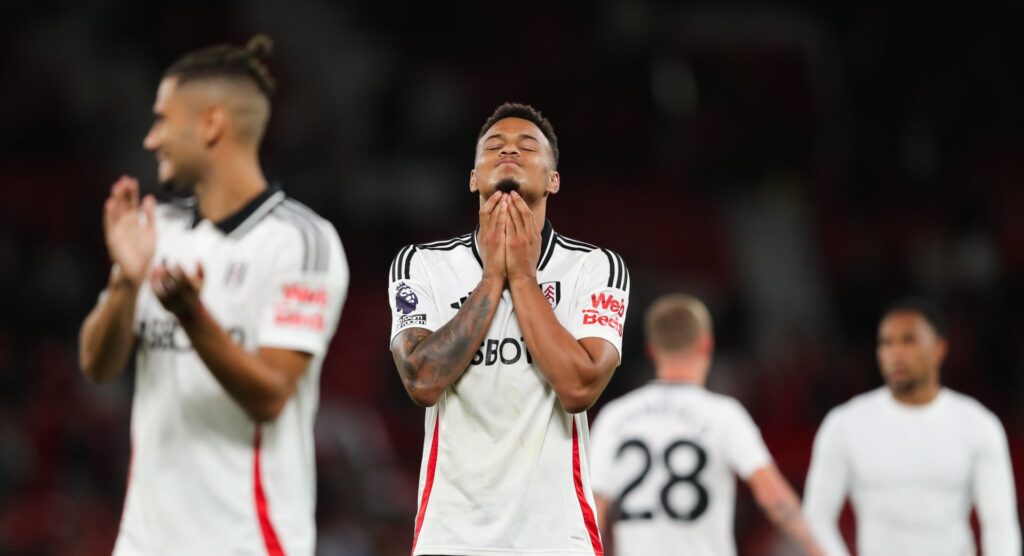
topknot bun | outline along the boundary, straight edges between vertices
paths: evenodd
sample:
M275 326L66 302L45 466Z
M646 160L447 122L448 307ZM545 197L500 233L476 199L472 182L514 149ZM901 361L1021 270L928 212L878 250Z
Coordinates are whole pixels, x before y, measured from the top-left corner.
M267 34L259 34L252 37L248 42L245 49L256 59L264 59L270 56L273 51L274 44L272 39Z

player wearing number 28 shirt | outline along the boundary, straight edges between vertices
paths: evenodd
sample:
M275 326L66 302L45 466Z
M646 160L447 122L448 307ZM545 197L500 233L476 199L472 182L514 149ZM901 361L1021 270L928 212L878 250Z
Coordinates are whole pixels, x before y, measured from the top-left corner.
M469 189L480 196L479 226L476 231L445 241L404 247L392 263L389 294L394 321L391 347L402 381L413 400L426 407L424 444L413 550L414 555L542 554L546 555L603 554L589 482L587 410L603 390L619 362L630 277L618 254L558 235L545 219L547 197L559 190L557 141L549 122L530 106L505 103L487 120L479 135Z
M656 365L657 380L603 407L595 424L593 434L593 482L601 525L607 532L612 521L616 556L655 556L659 555L722 556L735 554L733 523L736 474L746 481L766 515L810 554L821 554L800 513L799 500L774 465L758 429L745 409L733 398L709 392L703 387L711 360L713 339L710 315L703 303L693 297L676 294L659 298L645 314L645 331L648 350Z

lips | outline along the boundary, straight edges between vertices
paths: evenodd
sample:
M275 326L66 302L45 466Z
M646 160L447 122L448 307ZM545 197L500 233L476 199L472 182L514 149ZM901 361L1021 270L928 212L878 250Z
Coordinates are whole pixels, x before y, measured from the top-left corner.
M517 166L521 166L521 164L518 160L509 158L505 158L505 159L500 160L497 166L501 166L507 164L513 164Z

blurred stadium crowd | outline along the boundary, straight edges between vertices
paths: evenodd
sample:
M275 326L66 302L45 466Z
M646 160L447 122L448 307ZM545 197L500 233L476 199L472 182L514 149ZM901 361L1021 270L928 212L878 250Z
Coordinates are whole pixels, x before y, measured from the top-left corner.
M462 234L475 225L475 202L466 185L478 127L497 104L510 100L532 103L552 119L561 141L563 190L548 207L555 230L621 252L635 280L622 363L603 398L604 402L650 379L640 327L644 306L659 293L682 289L705 299L717 320L718 353L710 388L737 396L756 419L784 474L801 487L814 432L828 408L881 383L874 360L876 322L886 302L912 291L932 296L948 311L953 327L944 384L980 399L1002 419L1010 437L1018 488L1024 483L1024 78L1018 60L1024 9L934 6L927 11L880 2L726 5L614 0L536 6L484 4L463 8L428 2L399 8L389 3L130 1L20 2L0 4L0 447L0 554L108 554L117 530L129 458L130 379L103 386L88 385L76 368L77 328L105 282L109 263L102 243L101 206L111 181L126 172L153 186L156 163L141 147L159 74L178 54L216 42L242 43L256 31L268 32L279 45L269 63L280 84L264 154L266 173L337 226L348 253L353 284L323 372L318 438L320 551L324 554L406 554L410 543L422 437L422 412L406 397L388 352L387 268L400 245ZM741 554L784 554L786 549L749 501L740 501L737 528Z

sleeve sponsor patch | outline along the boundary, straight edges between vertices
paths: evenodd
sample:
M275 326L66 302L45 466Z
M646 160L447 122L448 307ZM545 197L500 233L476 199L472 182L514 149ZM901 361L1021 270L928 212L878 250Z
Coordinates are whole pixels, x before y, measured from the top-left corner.
M322 286L313 286L297 283L286 283L282 287L280 296L274 306L273 322L278 325L320 332L324 330L326 323L325 313L328 303L328 293L326 288Z
M616 331L619 336L623 336L623 323L626 310L626 303L624 299L608 293L603 292L591 294L589 306L584 305L582 312L582 325L609 327Z
M398 328L403 328L411 326L426 326L426 314L412 314L410 315L404 315L398 318Z
M404 315L410 315L416 308L419 302L418 297L411 287L404 283L399 283L396 289L395 300L396 312L400 312Z

